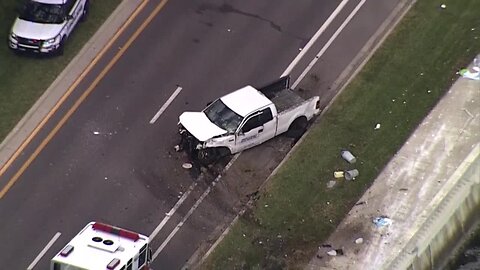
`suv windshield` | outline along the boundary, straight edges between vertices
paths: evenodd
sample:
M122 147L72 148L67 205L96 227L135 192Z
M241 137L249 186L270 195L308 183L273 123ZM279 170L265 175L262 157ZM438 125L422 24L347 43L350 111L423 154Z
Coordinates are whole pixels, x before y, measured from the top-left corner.
M209 120L216 125L223 129L228 131L230 133L234 133L237 129L243 118L225 105L220 99L218 99L205 109L204 112Z
M19 18L23 20L39 23L47 23L58 24L63 22L64 18L63 5L57 4L50 4L40 3L35 1L27 0L20 10Z

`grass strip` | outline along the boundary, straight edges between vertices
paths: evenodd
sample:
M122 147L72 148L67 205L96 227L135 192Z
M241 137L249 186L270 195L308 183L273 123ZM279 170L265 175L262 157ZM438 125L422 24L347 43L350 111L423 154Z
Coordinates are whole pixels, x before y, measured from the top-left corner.
M449 88L457 77L456 72L470 62L480 50L480 0L447 1L421 0L415 5L355 79L346 88L328 111L312 129L291 157L271 180L266 191L256 202L255 207L242 216L229 233L204 263L202 269L301 269L314 255L318 247L333 231L419 124ZM333 178L333 172L337 169L347 169L345 163L339 156L340 151L346 148L351 150L359 160L355 165L361 174L355 181L340 182L332 189L326 188L326 183ZM381 124L380 130L373 130L377 123ZM446 3L447 9L439 8L442 3Z
M13 22L17 13L16 9L22 1L16 0L0 0L0 35L5 42L1 43L0 48L0 142L4 139L10 131L43 93L80 50L88 40L97 30L113 11L122 0L111 0L91 1L90 6L90 11L86 22L80 24L73 32L66 44L64 55L59 57L29 57L17 55L10 51L6 42Z

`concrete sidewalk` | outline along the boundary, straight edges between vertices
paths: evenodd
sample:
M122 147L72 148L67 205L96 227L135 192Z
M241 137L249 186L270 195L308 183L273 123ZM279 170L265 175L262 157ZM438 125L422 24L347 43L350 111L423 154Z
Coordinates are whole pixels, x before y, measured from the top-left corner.
M430 241L439 230L436 221L449 219L455 209L451 206L443 207L442 203L455 195L466 196L475 186L475 191L480 185L480 172L479 168L480 152L480 81L460 77L442 99L421 124L377 178L373 184L325 243L319 247L317 254L310 262L306 269L405 269L417 254L420 245L429 245L424 241ZM371 221L378 216L387 216L392 221L391 225L378 227ZM341 249L344 255L332 256L326 254L333 249ZM475 195L474 207L480 207L480 194ZM468 187L459 193L458 185ZM449 203L460 204L454 201Z

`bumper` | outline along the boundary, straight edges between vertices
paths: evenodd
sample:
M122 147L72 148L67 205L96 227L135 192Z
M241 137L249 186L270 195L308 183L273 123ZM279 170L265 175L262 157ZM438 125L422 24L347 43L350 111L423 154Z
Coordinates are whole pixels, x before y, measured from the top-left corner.
M189 132L183 126L179 125L179 132L181 139L179 144L180 150L183 150L187 152L190 156L195 157L200 149L202 149L202 143L197 139Z
M60 45L54 45L49 47L45 47L32 45L24 44L17 42L14 40L10 38L8 41L8 45L11 50L21 52L28 52L40 54L50 54L54 53L58 50L59 46Z

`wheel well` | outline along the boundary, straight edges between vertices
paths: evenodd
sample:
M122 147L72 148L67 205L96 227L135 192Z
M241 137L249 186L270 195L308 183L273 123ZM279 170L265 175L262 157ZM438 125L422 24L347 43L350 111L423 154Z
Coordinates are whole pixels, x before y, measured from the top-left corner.
M297 117L294 121L292 121L291 125L290 123L289 129L294 128L294 126L298 124L299 123L303 122L304 123L308 123L308 120L306 116L302 115L302 116Z

